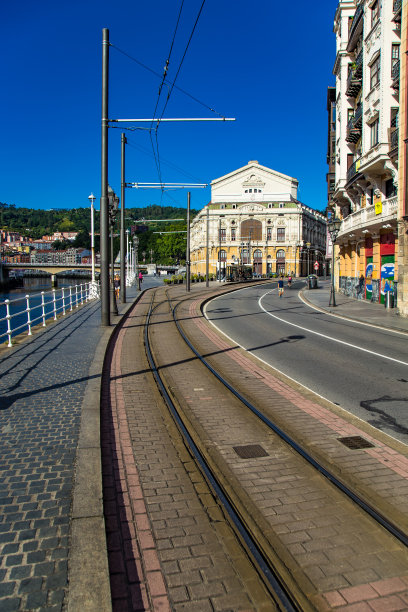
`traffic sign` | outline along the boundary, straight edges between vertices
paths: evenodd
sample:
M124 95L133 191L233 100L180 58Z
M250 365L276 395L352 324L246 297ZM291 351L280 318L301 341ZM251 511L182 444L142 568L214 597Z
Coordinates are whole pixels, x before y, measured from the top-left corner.
M317 260L314 264L314 269L317 270L319 269L319 264Z

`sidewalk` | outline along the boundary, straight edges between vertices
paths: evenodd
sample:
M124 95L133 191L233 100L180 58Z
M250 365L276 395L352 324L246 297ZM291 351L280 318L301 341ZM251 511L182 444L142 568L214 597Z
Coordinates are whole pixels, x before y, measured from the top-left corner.
M307 289L307 280L305 286L302 290L302 295L305 301L311 305L319 309L341 317L405 333L408 333L408 318L401 317L395 308L387 309L381 304L369 302L365 300L359 300L345 295L339 292L335 292L336 307L329 306L330 294L330 280L325 280L319 279L317 289Z
M0 462L0 605L1 611L42 610L109 610L111 606L108 577L103 569L106 564L106 546L102 504L100 466L100 435L99 412L102 366L109 339L121 317L112 317L112 325L104 329L100 324L100 300L90 302L43 329L36 329L30 338L23 338L11 348L2 351L0 359L0 430L3 450ZM127 304L117 303L120 316L130 308L139 292L133 287L127 289ZM158 283L146 279L145 288Z

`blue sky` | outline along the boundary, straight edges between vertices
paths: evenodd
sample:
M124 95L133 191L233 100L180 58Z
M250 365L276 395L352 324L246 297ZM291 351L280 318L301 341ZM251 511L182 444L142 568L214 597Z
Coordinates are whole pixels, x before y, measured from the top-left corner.
M21 0L3 4L0 27L1 79L0 201L32 208L75 208L89 205L88 196L93 191L99 208L100 188L102 28L108 28L111 40L109 118L130 117L151 118L155 108L161 79L136 62L140 62L161 76L169 54L182 0L159 0L148 2L93 0ZM206 0L175 84L203 103L199 104L174 88L163 117L217 117L208 107L227 117L236 117L235 122L161 124L157 133L162 181L207 183L253 160L299 180L299 200L317 209L326 208L327 86L334 84L335 39L332 29L337 0L324 0L312 6L300 0L290 2ZM141 130L126 133L126 182L159 182L158 171L152 148L156 135ZM167 80L173 82L203 0L185 0L170 57ZM186 206L186 190L166 192L126 189L126 207L153 204ZM120 194L120 129L109 129L109 183ZM192 190L191 205L198 210L210 200L210 188ZM161 114L168 91L165 86L157 108Z

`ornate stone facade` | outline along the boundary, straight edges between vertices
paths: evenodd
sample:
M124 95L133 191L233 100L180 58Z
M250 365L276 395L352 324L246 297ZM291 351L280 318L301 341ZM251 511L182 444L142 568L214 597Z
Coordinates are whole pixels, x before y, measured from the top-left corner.
M315 260L319 263L319 274L324 273L326 234L326 219L323 213L306 206L297 200L298 180L261 165L256 161L250 161L247 165L211 182L211 202L198 213L191 225L191 274L205 274L208 264L209 274L215 274L221 269L222 276L227 267L241 264L250 266L255 275L264 275L275 273L302 275L313 272Z

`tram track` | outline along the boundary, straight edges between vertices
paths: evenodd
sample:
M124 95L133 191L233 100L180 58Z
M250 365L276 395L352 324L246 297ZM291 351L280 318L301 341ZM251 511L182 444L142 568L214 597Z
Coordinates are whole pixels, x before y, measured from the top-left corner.
M238 390L216 369L188 337L183 327L184 315L177 316L178 311L190 301L190 297L178 299L176 305L166 290L166 297L154 305L155 292L152 299L145 327L145 343L148 359L159 388L191 453L196 459L214 495L218 497L248 555L252 558L279 609L286 610L298 610L317 609L310 602L311 589L307 577L299 580L300 584L292 577L301 573L297 562L282 552L282 544L273 540L267 520L248 499L248 492L242 492L234 469L226 465L223 457L219 455L217 442L210 442L208 428L194 415L190 415L188 403L172 378L168 376L168 369L174 370L176 364L163 362L159 355L160 351L154 348L150 332L153 317L160 307L167 307L177 333L193 357L182 359L177 365L182 368L183 364L201 364L234 398L234 402L241 404L271 433L262 433L269 444L271 435L279 436L280 440L312 467L326 483L318 486L333 486L344 495L373 521L391 534L405 548L408 544L408 538L406 533L343 482L309 453ZM228 480L231 475L233 484ZM193 298L198 299L197 292Z

